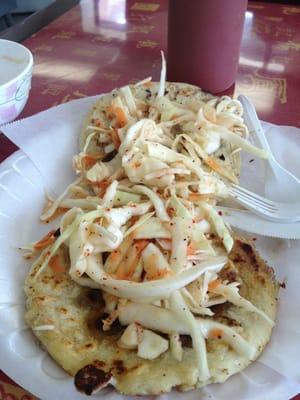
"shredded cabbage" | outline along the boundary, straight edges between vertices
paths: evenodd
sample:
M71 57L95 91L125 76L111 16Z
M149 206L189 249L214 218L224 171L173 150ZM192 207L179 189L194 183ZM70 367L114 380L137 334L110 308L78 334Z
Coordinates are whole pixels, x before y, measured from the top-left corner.
M244 150L253 155L259 157L263 159L267 159L269 155L268 154L264 149L261 149L254 146L248 141L235 134L229 130L224 128L220 129L219 127L219 131L221 138L228 141Z
M171 275L171 270L169 264L162 253L157 246L156 247L153 243L149 243L142 253L142 258L144 265L144 269L146 273L146 280L160 279Z
M50 251L47 253L42 264L41 265L35 276L35 278L46 268L50 260L57 251L62 244L69 238L79 225L81 217L81 214L78 214L74 220L64 231L54 243L51 247Z
M123 95L130 113L133 115L135 114L137 110L134 98L132 94L132 92L129 86L124 86L126 87L122 87L120 90Z
M192 338L194 350L196 354L198 364L198 368L199 378L200 381L209 379L210 375L207 358L206 346L203 334L200 333L198 327L196 319L190 311L182 296L179 291L174 291L170 297L170 308L178 318L180 320L188 327L188 332Z
M172 269L176 272L180 271L186 267L187 261L187 248L189 239L191 235L191 230L192 220L186 220L181 217L174 217L171 222L172 247L170 259L170 264Z
M232 284L225 285L221 284L216 288L212 291L217 294L221 295L228 301L239 307L241 307L247 310L247 311L256 313L262 317L269 325L273 327L274 325L274 321L265 313L261 310L256 307L249 301L244 298L238 293L238 287Z
M228 253L230 252L233 246L234 242L223 220L216 210L210 205L208 204L200 204L199 207L207 214L207 218L211 224L222 241Z
M169 221L170 219L166 211L165 210L164 204L160 197L152 190L145 186L137 185L133 188L139 193L141 193L145 195L150 199L153 204L154 207L157 215L162 221Z
M130 231L130 234L134 229L135 231L134 235L136 239L171 239L171 235L169 230L163 222L158 218L152 216L156 213L152 212L152 213L147 214L143 217L131 228L126 232Z
M119 304L118 308L119 316L119 320L122 325L128 325L134 322L139 323L140 325L149 329L158 330L163 333L170 334L190 334L191 329L189 325L190 323L186 318L182 318L176 313L168 309L148 304L142 304L131 302L129 302L124 305ZM238 353L250 360L255 358L257 349L249 344L236 330L225 325L212 320L213 319L204 319L198 317L194 319L196 324L195 328L197 333L201 331L203 336L208 337L210 332L215 329L221 330L223 332L222 339L230 345ZM201 342L200 353L206 357L206 351L204 347L205 343ZM207 374L205 358L204 358L203 372Z
M86 280L85 286L97 287L102 289L104 291L117 296L133 300L149 298L167 298L172 292L185 286L196 279L207 271L218 271L223 267L226 262L226 258L222 257L213 257L184 270L180 273L160 280L147 281L138 283L132 281L112 279L107 273L103 272L101 277L94 277L93 280Z
M160 82L157 97L161 97L164 96L165 91L166 75L166 62L163 51L161 51L162 63L162 67L161 71Z
M131 193L125 191L119 190L117 190L113 201L113 206L124 206L128 204L129 203L140 203L141 201L141 196L137 194Z
M197 323L198 323L203 335L208 338L210 331L214 330L218 330L222 331L222 339L225 341L239 354L250 360L254 360L257 350L254 346L249 345L249 344L242 336L237 333L237 331L225 325L210 319L197 318Z
M70 184L66 189L51 205L40 217L41 221L46 221L51 218L51 217L55 212L59 206L64 197L68 194L70 188L73 186L77 185L81 182L82 178L81 175L80 177Z
M255 359L257 350L232 328L215 321L212 306L228 302L257 314L273 327L273 320L238 293L238 282L229 283L221 278L220 272L227 261L227 257L216 256L232 250L233 240L230 229L215 208L219 199L229 197L228 180L236 183L237 179L229 163L222 162L221 147L228 142L233 154L243 149L264 159L267 155L263 150L255 147L247 140L248 130L243 121L241 103L226 96L221 98L211 97L185 99L179 92L182 101L177 101L173 84L168 87L170 94L166 92L166 62L162 52L162 66L159 87L151 83L149 78L114 92L105 109L95 107L90 124L86 127L84 149L73 158L73 167L80 176L56 199L49 198L48 208L41 217L44 222L64 212L59 225L61 231L52 231L28 248L32 255L41 252L35 272L37 277L49 264L55 270L52 258L63 244L68 249L70 262L69 274L76 284L102 290L105 303L105 310L109 315L103 322L103 329L109 330L116 319L128 326L117 345L137 351L137 356L153 360L169 348L174 358L179 361L184 357L179 334L191 335L197 362L200 381L210 378L205 341L213 338L216 332L235 351L248 359ZM151 330L168 334L167 340ZM46 325L35 330L52 330ZM152 89L140 90L141 84ZM214 231L220 240L215 239ZM156 99L154 94L158 88Z

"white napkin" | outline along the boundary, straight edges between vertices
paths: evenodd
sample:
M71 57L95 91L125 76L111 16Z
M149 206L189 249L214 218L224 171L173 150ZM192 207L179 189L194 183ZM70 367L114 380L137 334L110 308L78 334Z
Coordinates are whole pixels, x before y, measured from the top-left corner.
M85 117L92 106L100 96L94 96L76 100L54 107L30 117L20 120L14 122L1 127L2 132L24 152L33 162L43 176L44 183L46 188L51 189L58 194L64 190L66 185L73 180L75 176L72 167L72 156L78 152L78 137Z
M280 395L280 389L276 392L276 388L284 377L290 379L286 385L292 385L293 389L288 393L295 393L297 389L293 385L298 384L300 389L300 348L299 344L300 330L299 308L300 304L300 272L299 265L300 251L297 242L278 239L258 238L257 245L259 250L275 269L278 279L287 278L287 288L281 291L278 321L274 329L271 341L259 361L242 373L230 379L226 386L213 385L206 388L201 392L204 398L220 399L237 398L245 400L264 399L287 399ZM52 189L58 194L64 190L67 184L74 180L71 164L72 156L78 152L77 139L86 114L99 96L95 96L70 102L48 110L26 119L3 126L1 130L16 144L24 151L41 173L45 187ZM272 149L278 161L299 177L300 173L300 129L289 127L280 127L264 122L263 125ZM254 188L261 189L264 184L264 163L259 160L249 162L253 157L245 155L243 162L243 172L242 180ZM197 392L192 392L185 397L191 399L197 398ZM257 379L261 377L261 384L257 386ZM272 381L276 375L276 383ZM36 221L30 221L33 226ZM268 371L274 371L269 376ZM270 387L272 394L270 398Z

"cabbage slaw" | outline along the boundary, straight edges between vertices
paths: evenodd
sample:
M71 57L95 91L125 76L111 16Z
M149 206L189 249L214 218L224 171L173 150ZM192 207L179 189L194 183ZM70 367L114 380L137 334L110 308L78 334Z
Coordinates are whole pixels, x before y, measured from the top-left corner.
M242 149L262 158L267 156L264 151L253 146L248 140L248 131L243 121L241 103L228 97L214 98L187 106L166 97L165 59L162 53L163 66L157 95L146 103L135 96L133 86L122 87L102 114L92 119L83 149L73 160L74 169L79 176L57 199L49 198L41 220L46 222L61 213L60 234L55 240L34 243L30 248L34 255L45 246L46 250L36 277L48 266L60 247L64 245L69 248L71 278L80 285L101 289L109 316L103 323L107 331L116 318L127 328L120 340L120 347L136 349L139 357L151 359L158 357L169 348L177 360L183 355L179 334L191 335L196 355L200 382L210 378L205 340L215 336L210 333L218 331L225 342L246 358L252 359L257 352L234 329L213 320L213 305L229 302L256 314L272 327L273 322L267 315L238 294L238 282L222 281L219 275L234 244L231 232L215 208L217 201L228 196L226 182L238 179L231 169L221 164L215 154L223 143L230 143L236 151ZM152 330L170 335L168 345L160 335L153 336ZM134 86L152 87L151 77ZM96 137L98 147L96 152L89 149ZM136 322L142 326L143 334L137 332ZM155 352L147 340L158 345ZM113 154L110 161L105 160L107 154Z

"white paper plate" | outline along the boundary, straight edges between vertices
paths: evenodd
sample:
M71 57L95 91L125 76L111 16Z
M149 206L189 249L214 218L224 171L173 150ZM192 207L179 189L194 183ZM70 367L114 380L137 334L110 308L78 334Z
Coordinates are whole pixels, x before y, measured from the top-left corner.
M18 151L0 165L0 284L0 368L22 386L40 398L46 400L69 399L76 400L88 398L75 391L72 378L62 371L38 345L23 319L25 298L23 291L23 282L29 266L24 261L17 247L34 240L48 231L51 227L37 223L44 201L43 181L37 169L24 153ZM291 320L287 326L284 317L284 309L287 298L299 291L299 280L295 279L293 284L292 279L282 297L278 323L274 331L272 340L263 357L241 373L221 385L211 385L199 391L193 391L183 394L172 392L172 399L180 399L225 400L229 399L250 400L258 399L285 400L300 392L300 386L296 381L287 378L300 363L299 345L291 351L289 336L297 327ZM294 244L281 240L263 239L258 241L258 247L273 265L280 264L288 257L296 260L300 258L300 249ZM94 397L104 397L108 399L120 399L125 397L119 395L113 390L107 390ZM279 278L290 274L290 269L277 269ZM289 307L295 307L295 317L299 306L289 304ZM289 366L285 356L288 351ZM171 395L165 395L160 398L167 399ZM281 371L286 371L286 375Z

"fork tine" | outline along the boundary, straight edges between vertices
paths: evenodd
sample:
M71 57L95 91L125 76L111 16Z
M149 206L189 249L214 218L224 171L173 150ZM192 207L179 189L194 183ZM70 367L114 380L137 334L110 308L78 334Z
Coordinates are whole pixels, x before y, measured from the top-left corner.
M254 197L261 200L262 201L266 203L274 205L275 203L275 202L256 193L252 192L249 190L243 187L233 183L232 182L231 187L232 187L237 190L246 194Z
M278 210L263 203L261 203L258 201L256 201L256 199L249 196L245 196L244 194L240 194L235 192L232 192L232 193L237 200L243 201L246 203L251 204L254 206L270 212L277 212Z
M277 212L277 210L267 208L256 203L249 199L242 196L234 196L237 201L242 204L248 208L255 209L260 212L263 213L273 214Z
M233 190L233 192L240 196L244 196L245 197L251 201L252 200L256 202L258 204L264 207L275 210L276 212L278 209L276 203L270 200L248 190L244 188L234 184L232 184L231 187Z
M268 210L270 212L275 212L279 211L275 208L276 207L270 206L266 203L261 202L254 197L246 195L242 193L240 193L234 190L232 190L231 193L237 200L243 201L252 205L260 208L264 210Z
M231 191L230 193L236 201L243 202L252 206L260 207L263 209L265 209L264 205L262 205L256 202L255 199L250 198L242 194L238 193L235 191Z
M272 210L267 209L249 201L250 200L243 198L245 197L236 196L236 200L245 207L250 210L260 215L262 215L266 217L267 218L273 219L277 219L277 213Z
M278 222L295 222L300 221L300 202L294 203L281 203L272 201L248 190L239 186L231 183L228 187L230 195L234 198L240 203L250 210L266 219Z

